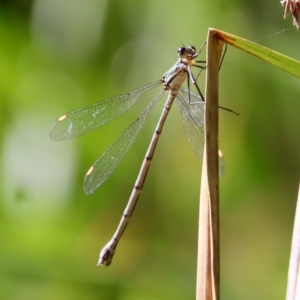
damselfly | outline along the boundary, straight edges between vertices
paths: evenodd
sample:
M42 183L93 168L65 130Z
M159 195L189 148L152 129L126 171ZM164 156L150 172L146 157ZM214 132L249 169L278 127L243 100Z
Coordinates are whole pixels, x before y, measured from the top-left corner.
M111 262L118 243L126 227L130 217L133 211L143 186L157 143L165 122L175 98L179 106L182 116L183 125L188 139L194 151L200 160L202 159L204 143L203 125L204 111L204 98L191 71L191 67L198 67L200 71L198 75L206 68L205 61L196 59L205 45L205 42L197 53L194 46L184 46L179 48L178 52L179 60L163 76L161 80L145 86L135 91L82 108L73 111L62 116L53 124L50 135L53 140L64 140L84 134L101 126L118 117L127 110L146 92L161 85L163 87L161 91L145 109L142 113L100 157L91 167L85 175L84 184L84 189L86 194L92 193L105 181L118 165L134 142L144 123L151 109L161 98L165 92L168 92L168 97L162 112L140 170L129 200L117 229L111 240L106 245L100 253L98 265L104 265L108 266ZM198 96L190 91L190 81L197 88ZM187 89L182 88L183 81L187 81Z

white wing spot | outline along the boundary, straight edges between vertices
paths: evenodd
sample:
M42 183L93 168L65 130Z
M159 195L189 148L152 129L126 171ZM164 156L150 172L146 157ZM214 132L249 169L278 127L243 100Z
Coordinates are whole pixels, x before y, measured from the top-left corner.
M59 122L65 120L68 116L69 115L64 115L59 118L58 119Z
M94 170L94 166L91 166L91 167L88 171L86 175L87 176L91 175L91 174L93 171Z

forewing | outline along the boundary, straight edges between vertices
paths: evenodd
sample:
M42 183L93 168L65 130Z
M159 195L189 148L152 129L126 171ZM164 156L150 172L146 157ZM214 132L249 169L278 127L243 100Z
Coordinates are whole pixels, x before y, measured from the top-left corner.
M177 96L177 102L179 106L181 113L182 117L182 121L187 138L191 146L198 158L202 161L203 157L204 141L204 115L205 103L200 96L193 93L185 89L181 89ZM224 161L221 153L219 150L219 176L222 176L224 172ZM190 104L188 104L188 100L190 100Z
M140 97L143 93L161 85L163 81L158 81L127 94L122 95L87 106L73 111L60 117L52 126L50 134L51 139L58 141L73 138L79 136L95 129L111 121L119 116L131 107Z
M184 89L181 89L177 96L177 102L181 111L182 119L183 126L188 140L192 148L199 159L202 160L203 156L204 138L204 126L203 122L204 116L204 110L205 102L203 102L199 96ZM189 98L192 104L188 104L188 100Z

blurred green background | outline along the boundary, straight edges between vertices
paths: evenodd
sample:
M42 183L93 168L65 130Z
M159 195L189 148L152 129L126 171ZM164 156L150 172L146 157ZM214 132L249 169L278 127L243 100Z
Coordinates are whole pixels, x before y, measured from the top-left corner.
M126 114L103 128L74 140L53 143L49 137L50 127L56 118L69 111L137 88L145 84L158 80L177 59L177 49L183 44L193 43L198 49L205 39L210 26L250 39L299 60L300 35L292 25L292 19L283 20L283 9L278 1L197 1L79 0L9 0L0 2L0 95L1 171L0 240L0 299L146 299L195 299L199 184L202 164L193 153L184 134L177 105L173 107L160 140L138 205L114 257L112 265L107 268L96 267L99 252L113 234L129 196L163 104L164 99L153 110L134 146L112 176L93 195L85 196L83 192L83 178L87 170L98 157L140 113L150 99L145 97ZM241 113L239 117L220 110L220 144L225 160L225 173L220 182L221 242L221 299L283 299L285 295L292 229L299 180L300 158L299 80L266 63L229 46L220 73L220 104ZM203 87L204 77L199 82ZM273 35L287 28L283 33Z

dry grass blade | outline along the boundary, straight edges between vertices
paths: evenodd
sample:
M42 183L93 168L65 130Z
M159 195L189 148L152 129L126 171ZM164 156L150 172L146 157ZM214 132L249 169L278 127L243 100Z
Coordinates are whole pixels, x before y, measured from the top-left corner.
M220 299L220 274L219 239L219 187L218 164L218 75L220 59L223 47L223 42L209 30L208 36L207 53L206 95L205 126L205 144L202 175L200 199L199 228L198 251L197 282L196 300L216 300Z
M300 299L300 288L299 284L300 278L300 272L299 268L300 264L300 185L299 187L298 196L295 217L294 224L294 228L292 242L290 261L289 265L288 282L286 300L295 300Z

